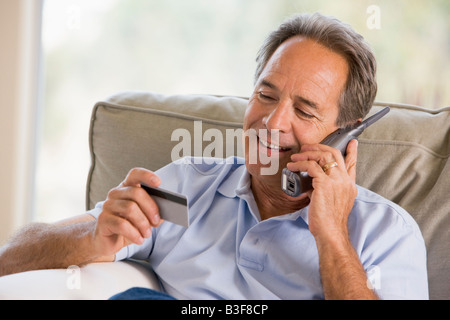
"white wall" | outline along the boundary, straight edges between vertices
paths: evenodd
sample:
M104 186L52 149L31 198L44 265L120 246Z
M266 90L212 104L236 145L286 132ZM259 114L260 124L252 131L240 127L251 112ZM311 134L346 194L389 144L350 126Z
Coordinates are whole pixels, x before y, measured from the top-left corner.
M40 69L40 42L42 7L43 0L0 0L0 148L0 244L4 242L11 233L31 219L33 207L33 194L37 123L39 103Z

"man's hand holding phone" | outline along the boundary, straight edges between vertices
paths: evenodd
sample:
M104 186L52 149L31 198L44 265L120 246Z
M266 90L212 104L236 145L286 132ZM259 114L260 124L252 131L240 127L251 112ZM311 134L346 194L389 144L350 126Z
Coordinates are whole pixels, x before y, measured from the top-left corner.
M347 144L345 160L341 150L323 144L315 145L305 145L298 154L292 155L292 163L288 163L288 169L295 171L306 171L312 178L312 184L313 188L306 192L310 200L308 215L308 226L315 239L319 257L319 265L325 296L339 296L342 292L358 290L365 293L366 297L377 299L376 295L365 286L367 278L358 256L350 240L347 225L348 218L354 204L357 195L356 178L356 167L358 142L355 138ZM357 286L351 287L345 286L350 282L341 279L356 279ZM361 297L361 293L357 292L356 296Z
M308 219L309 228L312 234L317 238L323 237L347 236L347 219L352 207L357 194L356 182L357 140L352 140L348 145L347 150L347 154L345 159L340 151L332 147L320 144L314 145L306 145L302 147L301 152L291 156L292 162L288 163L287 168L294 172L302 171L307 173L312 179L312 183L313 189L306 191L310 200ZM337 166L331 166L328 164L333 164L336 162Z

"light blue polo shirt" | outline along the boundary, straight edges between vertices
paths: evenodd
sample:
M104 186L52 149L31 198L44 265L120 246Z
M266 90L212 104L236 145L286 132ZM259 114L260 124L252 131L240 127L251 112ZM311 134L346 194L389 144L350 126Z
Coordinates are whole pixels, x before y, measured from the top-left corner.
M156 172L162 181L161 187L187 195L189 204L190 226L185 228L167 221L153 230L152 236L142 245L131 245L124 248L115 255L117 260L132 258L148 260L159 278L165 292L179 299L324 299L319 270L318 254L315 241L308 228L308 207L295 212L261 221L250 186L250 176L241 158L230 158L220 163L212 163L211 159L206 159L206 163L196 163L200 159L184 158L166 166ZM399 206L364 188L358 186L358 194L348 220L348 228L351 241L368 275L368 284L383 299L428 299L428 290L425 246L420 230L411 216ZM91 213L97 217L101 210L100 202Z

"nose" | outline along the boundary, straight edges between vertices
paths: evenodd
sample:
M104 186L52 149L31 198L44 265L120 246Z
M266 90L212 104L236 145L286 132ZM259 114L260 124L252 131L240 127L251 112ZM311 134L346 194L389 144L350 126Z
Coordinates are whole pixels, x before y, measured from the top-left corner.
M280 102L268 115L263 118L263 122L268 130L278 130L282 133L288 133L291 129L291 122L290 109L288 103L284 102Z

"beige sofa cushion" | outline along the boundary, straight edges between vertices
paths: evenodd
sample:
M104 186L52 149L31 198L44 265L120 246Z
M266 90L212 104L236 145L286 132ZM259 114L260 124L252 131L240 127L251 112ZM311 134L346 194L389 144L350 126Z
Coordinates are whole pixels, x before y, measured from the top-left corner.
M448 159L450 152L450 107L434 111L412 106L389 104L392 110L386 117L367 129L359 139L357 183L382 195L406 208L416 220L421 228L427 245L430 297L436 299L450 299L450 217L449 213L450 203L449 189L450 183L450 167ZM247 101L243 98L202 95L179 95L167 96L145 92L123 92L95 105L92 115L90 133L90 143L92 162L87 184L87 209L91 209L95 203L104 199L109 189L119 184L132 167L141 167L156 170L171 161L171 153L174 146L179 144L179 140L171 141L173 130L186 127L194 138L194 121L201 120L202 131L212 128L220 130L225 138L227 129L241 129ZM387 104L376 103L372 113ZM202 150L212 142L204 141ZM242 156L242 150L235 150L237 155ZM192 152L194 147L192 138ZM226 152L224 143L224 156Z

